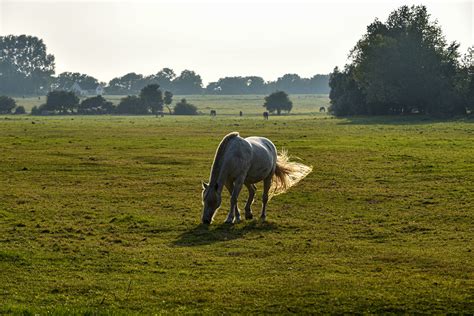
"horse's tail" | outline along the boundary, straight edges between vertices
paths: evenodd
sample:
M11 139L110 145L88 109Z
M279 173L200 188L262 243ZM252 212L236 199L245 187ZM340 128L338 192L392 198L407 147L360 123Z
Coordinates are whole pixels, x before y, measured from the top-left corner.
M312 170L312 166L308 166L301 163L290 161L288 154L286 150L283 150L278 153L276 166L275 173L273 177L270 191L270 195L273 196L278 195L284 193L291 187L297 184L301 180L307 176Z

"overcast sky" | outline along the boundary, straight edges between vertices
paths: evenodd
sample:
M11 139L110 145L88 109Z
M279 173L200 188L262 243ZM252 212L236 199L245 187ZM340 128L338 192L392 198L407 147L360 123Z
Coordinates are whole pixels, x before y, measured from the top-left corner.
M132 71L148 75L166 67L173 68L178 73L184 69L191 69L201 75L205 83L216 80L221 77L239 75L258 75L267 80L273 80L286 73L296 73L306 78L319 73L328 73L336 66L343 66L346 62L349 51L366 31L366 26L376 18L385 21L389 13L403 4L425 4L433 18L437 19L449 41L459 41L463 53L474 43L473 32L474 1L329 1L293 1L289 0L217 1L162 0L150 1L44 1L0 0L0 35L15 34L29 34L44 39L50 53L56 56L56 73L67 71L86 73L104 82Z

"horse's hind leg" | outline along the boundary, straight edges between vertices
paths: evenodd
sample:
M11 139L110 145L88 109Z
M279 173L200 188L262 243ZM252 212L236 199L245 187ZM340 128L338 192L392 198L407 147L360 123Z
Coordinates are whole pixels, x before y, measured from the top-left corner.
M229 224L233 223L234 219L234 212L236 215L236 219L238 223L240 220L240 214L237 207L237 200L243 185L243 178L240 179L236 179L234 183L231 195L230 206L230 211L225 222Z
M266 218L266 207L268 200L268 196L272 181L272 176L270 176L264 179L263 193L262 198L262 204L261 219L263 222Z
M245 206L245 217L248 221L249 220L253 218L252 210L251 212L251 206L254 201L254 197L256 192L256 186L253 184L246 184L246 186L249 192L249 196L247 202Z

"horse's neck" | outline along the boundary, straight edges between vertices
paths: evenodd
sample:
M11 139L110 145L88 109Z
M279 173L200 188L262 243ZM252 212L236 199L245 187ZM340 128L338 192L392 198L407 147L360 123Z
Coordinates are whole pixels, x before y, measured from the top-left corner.
M225 176L222 171L224 170L220 169L216 176L212 177L211 178L209 182L210 187L212 185L213 188L216 187L216 183L217 185L217 193L220 194L222 193L223 187L225 183Z
M239 136L238 132L232 132L225 136L219 145L218 149L217 149L212 168L211 172L210 181L210 185L217 185L218 189L218 193L220 194L226 181L227 175L227 170L225 164L227 160L226 158L229 153L229 148L231 148L232 140Z
M224 162L225 164L224 156L224 154L222 158L217 164L214 164L209 183L210 186L215 187L217 183L217 194L221 194L224 185L226 181L227 173L226 175L225 169Z

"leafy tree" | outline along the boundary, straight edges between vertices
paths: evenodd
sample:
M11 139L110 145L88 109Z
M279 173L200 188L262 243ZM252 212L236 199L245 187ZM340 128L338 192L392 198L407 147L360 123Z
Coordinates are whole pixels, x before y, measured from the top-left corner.
M24 107L23 106L19 106L15 108L14 114L17 115L22 114L26 114L26 111Z
M0 114L10 114L12 110L16 107L16 103L14 99L10 97L6 96L0 96Z
M68 114L74 113L74 110L77 109L79 102L79 98L72 92L59 90L57 91L52 91L47 94L47 100L45 105L42 109L40 106L41 111L42 110L54 112L58 112L64 114Z
M181 94L200 94L202 91L202 80L200 76L193 71L185 70L181 72L180 76L176 77L173 81L173 86L176 93Z
M289 98L288 94L283 91L278 91L273 93L266 97L265 98L265 102L263 106L270 112L272 113L277 110L277 114L280 115L281 111L285 111L290 112L292 108L292 103Z
M122 98L116 109L116 113L121 114L129 114L140 115L149 114L148 110L143 100L140 98L136 96L129 96Z
M33 36L22 35L18 36L12 35L0 36L0 93L11 94L35 94L47 91L51 77L55 72L54 56L46 53L46 46L42 40Z
M142 100L145 106L146 107L152 111L150 112L156 115L158 111L162 111L163 109L163 96L162 91L158 88L161 87L157 84L152 84L145 86L140 92L140 97Z
M276 89L280 91L289 91L293 93L301 93L301 90L303 90L302 83L303 83L302 79L299 75L295 74L285 74L285 75L277 79L276 84Z
M74 83L78 83L82 89L87 90L93 90L99 85L99 81L95 78L91 76L85 74L68 72L63 72L55 79L53 85L53 89L58 90L70 90Z
M348 67L342 72L339 71L338 67L336 67L330 77L329 84L331 88L329 98L330 96L331 104L328 111L338 116L345 116L359 114L367 114L366 103L365 97L353 77L353 67Z
M174 112L175 115L197 115L197 107L189 103L187 103L187 101L184 97L182 100L175 105Z
M121 77L115 78L110 81L106 90L106 94L138 94L141 89L146 85L146 81L143 76L143 75L132 72L125 75Z
M309 91L310 93L321 94L329 94L330 92L329 81L330 75L322 74L317 74L310 78L309 81L310 90Z
M170 106L172 102L173 94L169 91L165 91L164 98L164 103L168 109L170 114L172 113Z
M40 110L41 105L40 107L36 106L33 106L32 110L31 108L31 115L40 115L41 113L41 108ZM44 104L43 105L44 107Z
M351 55L352 63L346 66L343 72L333 74L331 78L331 87L339 90L331 94L332 111L339 115L364 114L397 114L417 112L440 116L447 116L465 113L465 108L457 88L459 79L458 44L454 43L448 45L439 27L436 22L431 22L425 6L403 6L391 13L385 23L376 20L367 27L367 32L352 50Z
M78 108L78 113L81 114L112 114L115 108L112 102L105 100L102 96L98 95L100 96L91 97L86 99L82 101Z
M246 81L247 89L247 93L252 94L263 94L267 92L266 89L266 84L263 78L262 77L254 76L247 76L249 77L245 77Z
M155 76L155 78L157 82L162 88L166 90L170 90L173 89L173 81L176 77L175 73L172 69L168 68L164 68L158 72Z

